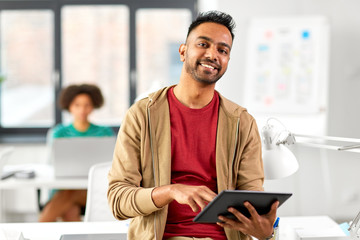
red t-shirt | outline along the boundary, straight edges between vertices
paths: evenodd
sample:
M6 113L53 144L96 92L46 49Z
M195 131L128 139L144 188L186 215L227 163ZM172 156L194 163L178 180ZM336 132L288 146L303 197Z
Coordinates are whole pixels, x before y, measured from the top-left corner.
M213 98L208 105L200 109L192 109L185 106L177 100L173 92L173 87L168 92L168 98L170 111L171 133L171 152L172 156L171 163L171 184L179 183L190 185L204 185L208 187L217 194L216 157L216 138L219 103L219 96L216 91ZM209 237L215 240L224 240L226 237L223 228L215 224L210 224L194 223L192 220L198 213L193 212L189 206L173 201L169 204L167 221L164 235L164 239L176 236L198 237L200 238Z

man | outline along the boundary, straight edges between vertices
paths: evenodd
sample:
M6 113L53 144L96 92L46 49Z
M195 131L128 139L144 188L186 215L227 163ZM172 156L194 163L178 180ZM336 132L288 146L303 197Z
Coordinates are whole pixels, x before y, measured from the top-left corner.
M263 168L261 156L261 144L255 120L244 109L221 96L215 89L215 84L226 71L232 46L234 24L231 16L217 11L202 14L189 26L186 42L179 47L180 59L183 63L182 73L178 85L162 89L137 102L129 109L119 131L112 167L109 173L109 182L108 199L114 215L118 219L134 218L129 226L128 239L168 239L172 240L189 239L250 239L249 234L261 240L268 239L272 234L272 225L275 219L278 202L274 203L271 210L268 214L260 216L250 204L246 205L252 216L247 218L233 208L228 209L239 219L236 221L219 216L222 223L214 224L202 224L191 221L219 192L226 189L263 190Z

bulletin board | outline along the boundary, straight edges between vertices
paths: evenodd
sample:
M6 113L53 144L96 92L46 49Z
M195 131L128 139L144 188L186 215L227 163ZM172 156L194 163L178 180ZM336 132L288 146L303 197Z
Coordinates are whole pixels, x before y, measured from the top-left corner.
M255 18L250 21L247 42L246 68L245 81L245 106L253 112L266 113L315 113L320 111L324 106L328 77L329 47L329 26L327 18L323 16L299 17L289 17Z

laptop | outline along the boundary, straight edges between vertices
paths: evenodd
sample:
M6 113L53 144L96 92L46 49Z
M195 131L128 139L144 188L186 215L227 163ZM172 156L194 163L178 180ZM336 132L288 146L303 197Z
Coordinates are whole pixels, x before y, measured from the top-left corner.
M90 167L95 164L99 163L112 161L116 138L114 137L95 137L61 138L57 138L53 139L52 148L52 153L55 176L57 178L65 178L69 177L74 178L87 178Z
M125 233L112 233L110 234L65 234L60 237L60 240L127 240L127 234Z

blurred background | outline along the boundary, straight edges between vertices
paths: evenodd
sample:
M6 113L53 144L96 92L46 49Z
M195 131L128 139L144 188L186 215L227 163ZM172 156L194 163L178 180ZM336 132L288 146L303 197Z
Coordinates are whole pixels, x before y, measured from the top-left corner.
M187 28L199 11L218 10L231 14L237 24L230 63L226 74L218 83L217 88L222 95L245 107L256 118L260 131L268 117L276 117L291 131L301 134L360 138L360 101L358 95L360 88L360 17L358 13L360 2L356 0L187 0L178 1L168 0L42 0L0 1L0 149L12 145L16 148L8 161L12 164L35 163L46 162L45 136L48 129L59 123L70 122L70 117L57 106L56 99L61 88L74 83L93 83L99 85L105 97L105 106L92 115L94 123L111 126L117 130L126 111L136 98L164 86L177 83L182 66L178 53L179 45L185 41ZM328 215L339 222L351 220L360 209L360 187L356 181L360 167L360 154L293 146L292 150L299 161L300 169L297 173L285 179L266 181L264 190L294 192L293 197L280 208L279 216ZM36 194L31 190L3 190L0 201L6 206L4 222L37 221Z

